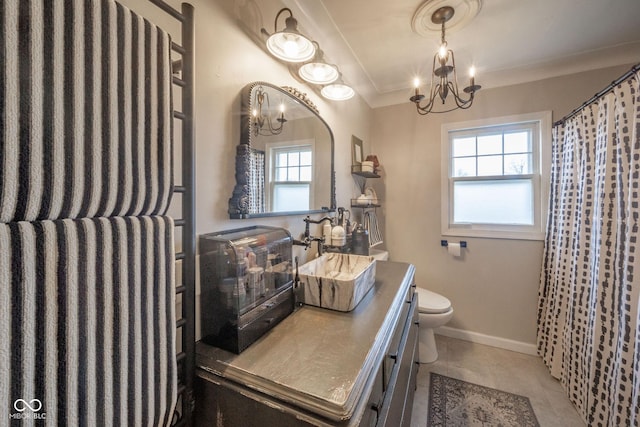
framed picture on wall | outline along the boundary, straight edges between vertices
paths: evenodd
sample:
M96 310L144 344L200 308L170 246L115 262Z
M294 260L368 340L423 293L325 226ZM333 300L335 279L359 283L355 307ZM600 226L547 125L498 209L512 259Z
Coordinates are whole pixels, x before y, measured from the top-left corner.
M360 166L364 159L363 154L363 141L352 134L352 166Z

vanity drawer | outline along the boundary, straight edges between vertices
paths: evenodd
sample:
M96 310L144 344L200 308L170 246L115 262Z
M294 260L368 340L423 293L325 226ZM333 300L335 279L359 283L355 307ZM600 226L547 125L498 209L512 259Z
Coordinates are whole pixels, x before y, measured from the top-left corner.
M359 427L371 427L376 426L382 407L384 399L383 380L383 369L381 364L380 366L375 375L376 375L370 396L369 397L366 410L359 424Z
M411 319L412 323L410 331L416 331L410 334L405 350L407 356L411 355L410 366L410 370L406 394L404 401L404 409L402 415L402 422L398 425L403 426L409 426L411 422L411 419L414 397L417 386L417 375L419 368L419 356L418 358L419 347L418 342L419 338L418 319L419 313L417 309L416 309ZM405 359L403 358L403 364Z
M408 289L405 296L398 323L394 331L392 339L383 364L384 378L383 385L385 390L387 390L394 365L398 359L403 332L407 329L407 322L411 321L409 314L410 309L417 305L417 294L415 294L415 285L411 285Z
M408 426L410 423L410 416L412 403L412 394L415 387L415 381L413 378L416 372L415 358L418 334L417 318L417 296L415 296L412 302L409 315L405 324L400 345L400 351L397 362L393 365L388 388L385 393L385 398L382 412L379 417L377 425L380 427L385 426Z

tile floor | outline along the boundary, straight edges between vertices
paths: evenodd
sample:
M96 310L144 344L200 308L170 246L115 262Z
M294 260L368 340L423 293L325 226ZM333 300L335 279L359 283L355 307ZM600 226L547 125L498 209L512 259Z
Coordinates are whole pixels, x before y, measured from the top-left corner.
M546 367L539 357L532 356L488 346L437 335L435 335L440 358L432 364L421 364L419 369L411 423L411 427L427 427L427 417L429 393L429 375L431 371L477 384L529 397L535 413L541 427L585 427L584 423L565 394L559 382L551 377Z

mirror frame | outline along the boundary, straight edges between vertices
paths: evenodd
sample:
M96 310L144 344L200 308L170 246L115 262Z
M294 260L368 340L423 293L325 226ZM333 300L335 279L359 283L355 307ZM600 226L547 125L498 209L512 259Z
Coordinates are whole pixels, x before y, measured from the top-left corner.
M336 208L335 163L335 144L333 132L327 123L319 114L318 110L305 94L292 87L279 87L267 82L258 81L248 84L243 88L241 96L241 109L240 122L241 126L240 143L236 146L235 171L236 184L229 202L228 212L231 219L241 219L322 213L334 212ZM251 95L254 88L259 86L267 87L290 97L299 104L302 108L306 108L318 118L326 127L329 133L331 141L331 166L330 175L331 183L330 206L310 210L255 213L249 213L251 192L250 185L250 161L252 146L252 117L251 112L253 108Z

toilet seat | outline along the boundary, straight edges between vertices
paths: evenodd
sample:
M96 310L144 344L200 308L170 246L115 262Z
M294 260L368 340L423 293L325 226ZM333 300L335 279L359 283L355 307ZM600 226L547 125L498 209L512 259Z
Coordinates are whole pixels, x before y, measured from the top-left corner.
M415 291L419 294L418 307L419 313L428 314L439 314L447 312L452 309L450 301L446 297L431 291L417 287Z

